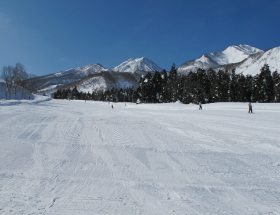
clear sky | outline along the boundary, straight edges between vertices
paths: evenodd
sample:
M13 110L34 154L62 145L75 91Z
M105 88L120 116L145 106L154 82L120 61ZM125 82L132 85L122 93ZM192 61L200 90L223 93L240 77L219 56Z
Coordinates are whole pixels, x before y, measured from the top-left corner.
M37 75L44 75L95 63L99 63L108 68L114 67L131 58L147 57L152 60L163 69L170 70L173 61L178 66L190 60L199 58L202 54L224 49L231 45L247 44L264 50L280 45L280 0L161 0L0 0L0 70L3 66L14 65L18 62L22 63L28 72Z

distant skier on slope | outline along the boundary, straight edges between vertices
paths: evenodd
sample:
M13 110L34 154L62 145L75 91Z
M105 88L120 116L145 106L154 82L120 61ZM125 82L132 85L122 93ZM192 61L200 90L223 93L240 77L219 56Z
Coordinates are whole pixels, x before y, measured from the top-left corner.
M113 105L111 105L112 109L114 108Z
M199 104L199 110L202 110L202 106L200 101Z
M248 113L252 113L252 105L250 101L248 105L249 106L249 110Z

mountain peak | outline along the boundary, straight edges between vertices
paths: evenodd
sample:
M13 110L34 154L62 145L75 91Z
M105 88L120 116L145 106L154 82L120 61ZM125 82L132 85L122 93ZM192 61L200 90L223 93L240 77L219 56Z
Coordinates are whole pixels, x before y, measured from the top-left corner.
M262 50L255 47L250 46L245 44L240 44L239 46L235 46L235 45L227 47L223 52L225 53L230 52L234 52L236 50L243 53L243 54L248 55L254 54L259 52L263 52Z
M280 60L280 46L278 46L259 53L254 55L252 55L242 62L242 63L235 65L236 73L242 73L245 75L250 74L248 75L253 75L253 76L259 73L261 68L265 65L263 64L268 64L271 72L278 71L279 71L280 65L279 58Z
M251 55L259 52L263 52L263 51L259 49L245 44L242 44L238 46L230 46L225 49L222 53L223 57L221 59L217 59L217 62L221 65L230 64L240 62L242 61Z
M140 70L145 71L154 71L158 70L161 71L162 69L151 60L145 57L143 57L134 59L131 58L126 61L115 67L110 69L111 71L118 72L124 72L133 73Z
M201 68L207 70L210 68L216 68L219 66L236 63L240 62L249 57L250 55L255 54L259 52L263 52L263 51L259 49L245 44L242 44L238 46L233 45L228 47L223 51L217 51L202 55L200 58L195 60L189 61L183 64L178 68L178 72L183 72L195 71L199 68Z

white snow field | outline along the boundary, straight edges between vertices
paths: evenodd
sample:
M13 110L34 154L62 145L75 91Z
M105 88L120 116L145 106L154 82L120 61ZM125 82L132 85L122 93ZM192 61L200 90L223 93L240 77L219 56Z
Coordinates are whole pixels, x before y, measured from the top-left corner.
M113 110L109 103L102 102L55 100L47 100L37 96L34 100L0 100L0 214L130 214L148 214L152 215L177 214L280 214L280 104L253 104L254 114L248 114L248 103L220 103L203 105L203 111L198 110L198 105L184 105L179 103L167 104L147 104L115 103Z

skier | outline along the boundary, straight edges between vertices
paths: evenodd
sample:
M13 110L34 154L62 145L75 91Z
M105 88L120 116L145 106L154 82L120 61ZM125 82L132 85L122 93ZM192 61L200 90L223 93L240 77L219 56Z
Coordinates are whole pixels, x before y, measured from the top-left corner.
M113 110L113 105L111 105L111 106Z
M250 113L251 112L252 114L252 105L250 101L248 105L249 107L249 109L248 113Z
M202 110L202 106L200 101L199 104L199 110Z

